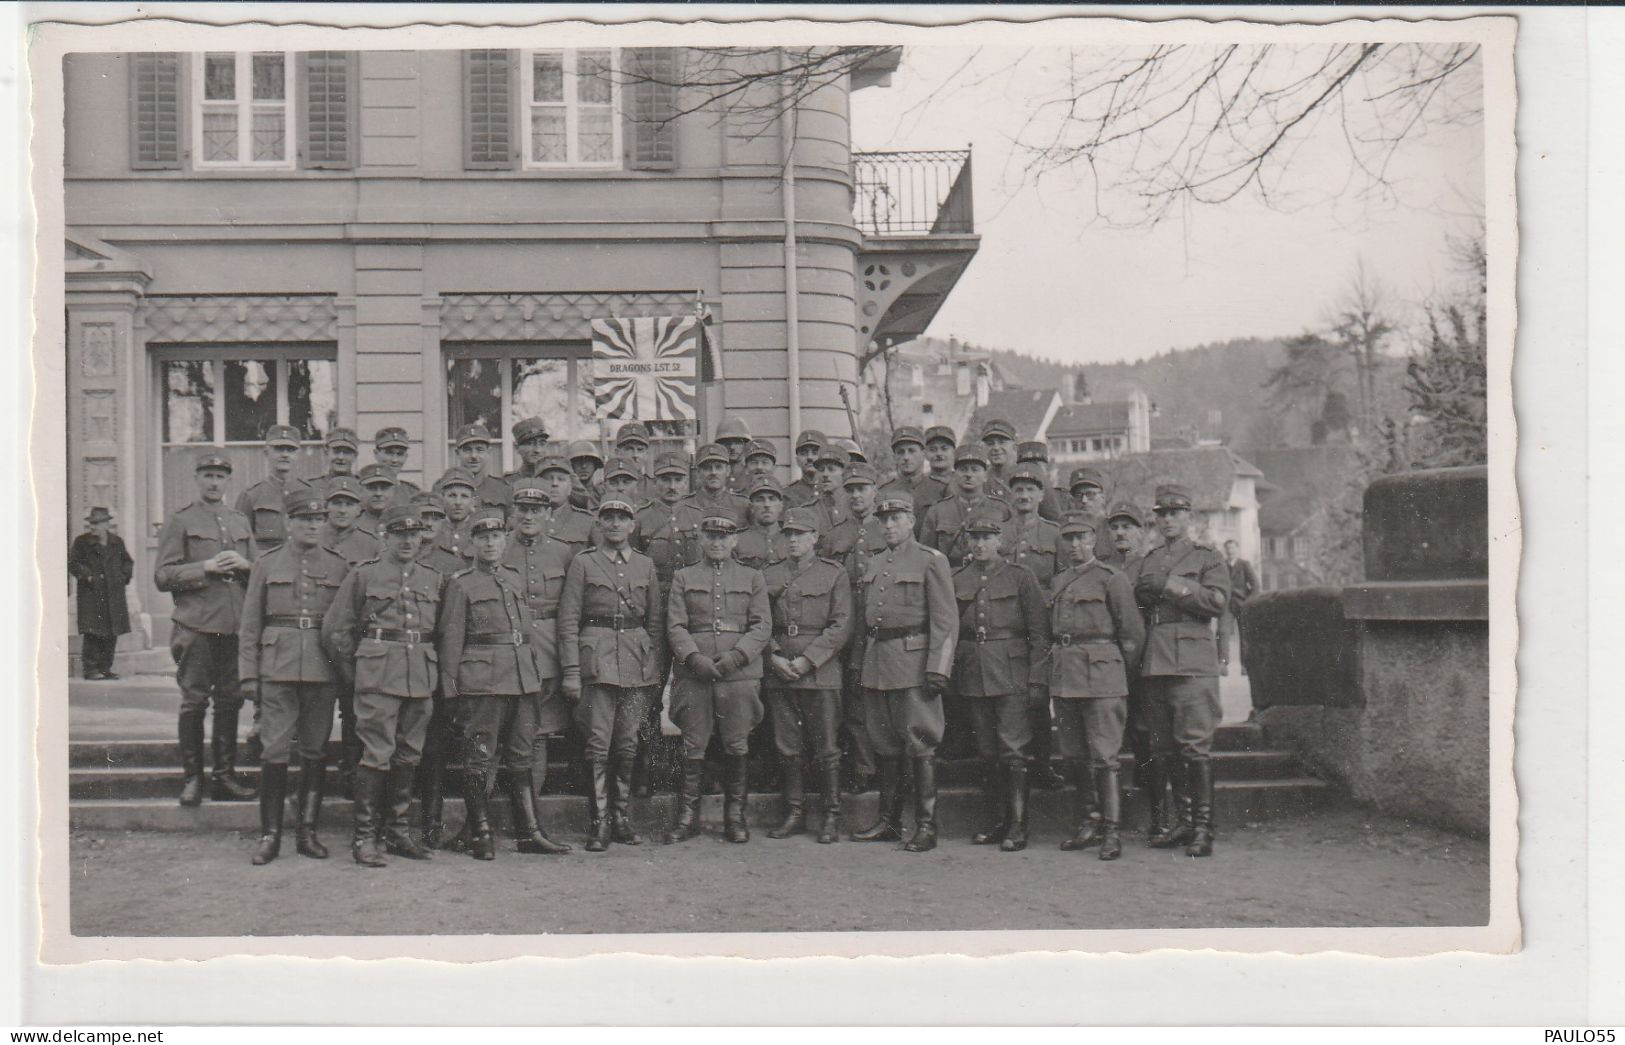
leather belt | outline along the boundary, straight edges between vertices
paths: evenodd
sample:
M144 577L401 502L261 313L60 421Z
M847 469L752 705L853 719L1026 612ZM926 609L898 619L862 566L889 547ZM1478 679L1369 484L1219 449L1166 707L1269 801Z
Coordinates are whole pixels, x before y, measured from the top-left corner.
M264 627L279 627L292 628L300 630L320 629L322 617L318 616L268 615L262 621Z
M713 620L709 628L702 625L697 630L702 632L707 631L714 633L736 633L743 634L747 630L744 624L734 622Z
M928 634L928 629L923 625L914 625L914 626L870 628L867 631L869 638L879 641L909 637Z
M1010 629L962 628L959 637L964 640L980 642L1008 639L1018 639L1026 637L1026 632Z
M1097 644L1114 644L1116 640L1109 636L1085 635L1075 635L1067 633L1059 633L1052 636L1052 640L1055 644L1063 646Z
M517 646L527 644L529 640L527 633L521 630L504 633L472 633L465 637L464 646Z
M539 611L533 611L533 620L546 620L555 619L557 615L557 611L555 607L554 609Z
M775 638L791 638L798 637L802 630L798 623L792 622L782 628L774 629L773 634Z
M377 628L367 628L364 636L383 641L390 641L412 643L418 643L431 641L434 633L417 630L408 630Z
M583 616L579 625L583 628L593 627L619 631L640 630L644 628L644 618Z
M1150 624L1162 624L1186 622L1193 622L1206 623L1200 619L1185 613L1177 607L1160 605L1153 608L1150 619Z

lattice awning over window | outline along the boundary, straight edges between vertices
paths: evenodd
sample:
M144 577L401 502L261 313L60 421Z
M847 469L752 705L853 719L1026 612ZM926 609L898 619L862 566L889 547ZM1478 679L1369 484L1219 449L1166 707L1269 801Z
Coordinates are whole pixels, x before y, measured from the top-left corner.
M680 291L582 292L558 293L451 293L443 295L440 316L443 341L591 341L593 319L692 315L696 308L696 291Z
M141 319L147 331L147 342L221 344L253 342L332 342L337 340L337 309L334 295L148 295L142 300Z

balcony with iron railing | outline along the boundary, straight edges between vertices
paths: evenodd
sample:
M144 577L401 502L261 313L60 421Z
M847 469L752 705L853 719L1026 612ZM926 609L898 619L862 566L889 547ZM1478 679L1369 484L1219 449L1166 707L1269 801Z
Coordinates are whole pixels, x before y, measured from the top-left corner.
M867 237L901 237L970 235L975 233L972 199L971 149L931 150L863 152L853 153L854 217L857 228Z

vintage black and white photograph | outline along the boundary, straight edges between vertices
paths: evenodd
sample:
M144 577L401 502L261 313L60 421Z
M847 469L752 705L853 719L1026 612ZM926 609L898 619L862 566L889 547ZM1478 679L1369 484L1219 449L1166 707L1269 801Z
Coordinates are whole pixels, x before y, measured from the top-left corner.
M812 952L865 953L890 933L1108 933L1115 950L1173 945L1180 930L1283 930L1236 946L1405 953L1518 947L1511 722L1516 560L1510 394L1516 240L1508 19L1281 26L1093 21L961 29L546 26L426 33L189 25L53 32L32 58L56 153L35 153L61 224L41 223L41 251L62 251L35 351L57 375L39 472L46 600L39 762L48 932L64 957L205 953L424 954L475 936L514 953L585 953L630 933L682 949L697 934L839 934Z

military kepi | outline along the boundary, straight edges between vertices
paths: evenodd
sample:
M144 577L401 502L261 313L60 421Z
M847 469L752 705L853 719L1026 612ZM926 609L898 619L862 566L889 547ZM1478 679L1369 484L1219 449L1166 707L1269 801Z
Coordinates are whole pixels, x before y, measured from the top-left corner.
M906 493L891 493L880 501L876 508L876 513L882 515L899 512L913 512L915 508L913 497Z
M212 449L201 453L196 460L194 471L199 472L206 470L220 470L228 473L232 472L232 466L228 458L220 450Z
M614 499L607 499L600 502L597 509L597 514L601 516L614 511L631 517L635 514L633 506L627 501Z
M802 532L815 533L819 532L819 516L812 508L798 507L789 510L786 514L780 529L785 532Z
M737 521L732 516L718 515L711 515L704 518L701 523L701 529L707 532L729 534L737 533L738 527Z
M1083 512L1069 512L1065 516L1060 526L1060 533L1063 537L1074 533L1096 533L1096 527L1091 516Z
M964 525L964 533L974 535L981 534L985 535L998 534L1002 532L1002 520L997 513L983 508L974 512L971 517Z
M1169 483L1156 487L1154 507L1160 509L1189 509L1193 506L1190 491L1182 485Z
M289 446L297 448L301 445L301 435L298 429L292 426L279 424L270 426L266 433L265 443L269 446Z
M502 509L489 507L480 509L472 515L468 528L471 536L493 531L504 531L506 527L505 517Z
M296 491L285 496L283 506L284 514L289 518L304 516L326 516L328 512L325 500L318 494L308 488L301 491Z
M417 508L411 505L396 505L388 508L382 513L381 526L385 533L417 532L426 528L420 516Z

